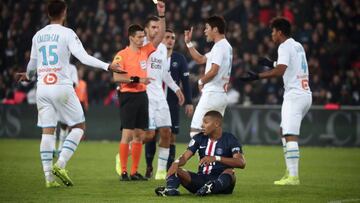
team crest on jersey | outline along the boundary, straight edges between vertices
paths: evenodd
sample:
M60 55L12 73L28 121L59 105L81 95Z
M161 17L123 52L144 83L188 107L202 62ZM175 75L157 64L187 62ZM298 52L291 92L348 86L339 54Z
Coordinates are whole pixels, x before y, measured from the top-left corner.
M195 141L196 140L192 139L191 140L189 143L188 147L192 147L195 143Z
M172 65L172 66L176 68L178 65L178 63L177 62L173 62Z
M146 61L144 60L142 61L140 61L140 66L142 69L146 69Z
M223 154L223 149L221 148L217 148L216 150L216 154L219 155Z

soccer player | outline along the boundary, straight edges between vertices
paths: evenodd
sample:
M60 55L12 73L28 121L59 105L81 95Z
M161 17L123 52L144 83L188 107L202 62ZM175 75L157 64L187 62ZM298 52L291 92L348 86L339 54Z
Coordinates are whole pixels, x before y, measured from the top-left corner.
M114 59L114 63L119 63L122 68L128 72L128 74L114 74L114 81L120 83L119 98L121 122L122 131L122 135L119 147L120 162L121 168L121 181L136 180L148 180L138 172L138 166L140 161L142 148L142 143L145 136L145 129L147 129L149 125L149 103L146 88L150 81L155 82L153 78L147 77L147 61L150 55L154 52L161 42L165 33L165 3L162 1L158 1L157 6L158 16L159 14L158 32L150 42L144 45L144 40L145 36L144 29L139 25L131 25L128 29L128 34L130 43L128 47L118 52ZM132 140L131 154L132 158L132 164L129 179L127 171L127 164L129 152L129 144Z
M272 34L272 40L279 45L278 50L278 59L276 63L269 60L262 60L262 64L274 68L268 71L260 73L255 73L249 70L246 77L239 78L246 82L265 78L278 77L282 76L283 78L285 92L284 93L284 98L281 110L281 123L282 141L286 166L286 171L284 176L278 181L273 182L276 185L299 185L300 183L298 170L300 154L299 155L298 137L300 133L300 128L302 119L308 111L312 102L312 94L309 85L309 72L304 49L301 44L290 37L291 29L291 25L289 21L284 18L274 18L271 24Z
M215 43L210 52L204 55L200 54L195 48L191 40L193 28L184 31L184 40L191 56L198 64L206 64L205 73L198 81L198 85L199 89L202 94L198 104L195 110L191 125L191 130L190 135L191 137L201 131L201 127L202 119L205 113L211 110L219 111L223 116L224 114L227 103L226 87L230 77L233 55L231 46L225 37L226 23L222 16L211 16L206 21L204 33L208 42L213 42Z
M172 77L176 82L179 86L181 82L181 85L183 88L185 99L185 113L188 117L192 116L194 108L193 109L191 90L189 79L189 74L187 62L185 57L180 53L173 51L175 44L175 33L171 30L167 28L163 42L166 45L168 53L167 56L168 63L170 63L170 72ZM167 95L167 100L169 105L172 125L171 130L172 133L170 145L170 152L168 161L167 168L169 168L174 160L176 152L176 145L175 147L176 136L179 132L179 107L180 107L178 99L174 93L167 88L165 88L165 92Z
M50 0L47 5L48 15L50 19L50 24L38 31L33 37L30 60L28 64L26 73L18 73L19 80L28 80L37 71L37 92L38 126L42 128L42 137L40 145L40 153L47 188L60 186L55 180L53 174L57 176L66 186L72 186L73 182L70 178L65 168L68 162L76 150L85 129L85 121L84 114L79 101L75 93L71 79L68 71L70 54L72 54L84 64L106 70L121 72L118 65L105 63L87 54L81 42L74 31L63 26L67 12L67 6L65 2L61 0ZM58 119L57 114L62 122L71 127L70 132L64 142L63 147L58 160L53 167L53 152L55 149L55 140L54 132Z
M200 196L211 194L231 194L235 186L235 177L234 168L239 168L243 169L246 165L241 146L235 136L230 133L223 132L222 127L222 116L220 112L214 111L208 111L203 118L203 132L193 136L186 151L181 155L179 159L175 160L168 171L166 183L166 187L159 187L155 189L155 193L160 196L175 196L180 194L178 190L180 184L186 188L190 192ZM194 173L181 168L196 152L197 150L200 158L198 172Z
M167 59L167 49L164 43L160 43L156 51L151 54L147 62L147 71L148 77L155 79L147 87L147 93L149 100L149 127L146 133L146 141L149 140L152 142L145 144L145 154L147 165L146 177L150 179L152 170L153 170L152 163L156 148L155 140L156 130L160 136L159 145L159 150L157 171L155 177L156 180L162 180L166 178L166 173L170 150L171 132L171 117L169 108L163 87L163 81L176 95L181 106L184 102L184 97L181 90L172 78L169 72L169 65ZM146 40L152 42L159 31L159 18L155 16L148 18L145 26Z

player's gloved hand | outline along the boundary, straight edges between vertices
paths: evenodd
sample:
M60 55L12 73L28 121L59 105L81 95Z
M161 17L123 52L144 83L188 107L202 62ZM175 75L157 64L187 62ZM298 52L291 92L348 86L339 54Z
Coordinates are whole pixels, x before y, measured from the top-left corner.
M128 72L126 71L122 69L121 69L120 65L116 63L113 63L108 66L108 71L117 73L121 74L125 74Z
M27 78L26 73L27 72L21 72L19 73L15 73L15 78L17 82L21 82L24 81L28 82L31 81Z
M245 82L249 82L257 80L261 79L260 78L258 74L252 71L248 71L246 76L238 78L242 81Z
M266 57L259 57L258 64L269 67L270 68L274 68L274 61L273 61Z

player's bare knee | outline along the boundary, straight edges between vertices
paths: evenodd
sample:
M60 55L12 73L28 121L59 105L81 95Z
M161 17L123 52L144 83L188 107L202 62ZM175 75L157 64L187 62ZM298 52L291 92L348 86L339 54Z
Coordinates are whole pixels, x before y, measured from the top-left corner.
M42 130L42 134L50 135L54 135L55 129L56 128L43 128Z
M78 128L82 129L84 132L86 127L85 124L85 122L81 123L80 123L70 127L72 128L70 129Z

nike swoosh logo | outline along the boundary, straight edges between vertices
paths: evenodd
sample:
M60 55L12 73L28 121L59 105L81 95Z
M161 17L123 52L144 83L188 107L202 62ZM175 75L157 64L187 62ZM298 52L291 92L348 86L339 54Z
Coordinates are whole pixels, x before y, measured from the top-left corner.
M206 148L206 146L200 146L200 149Z

